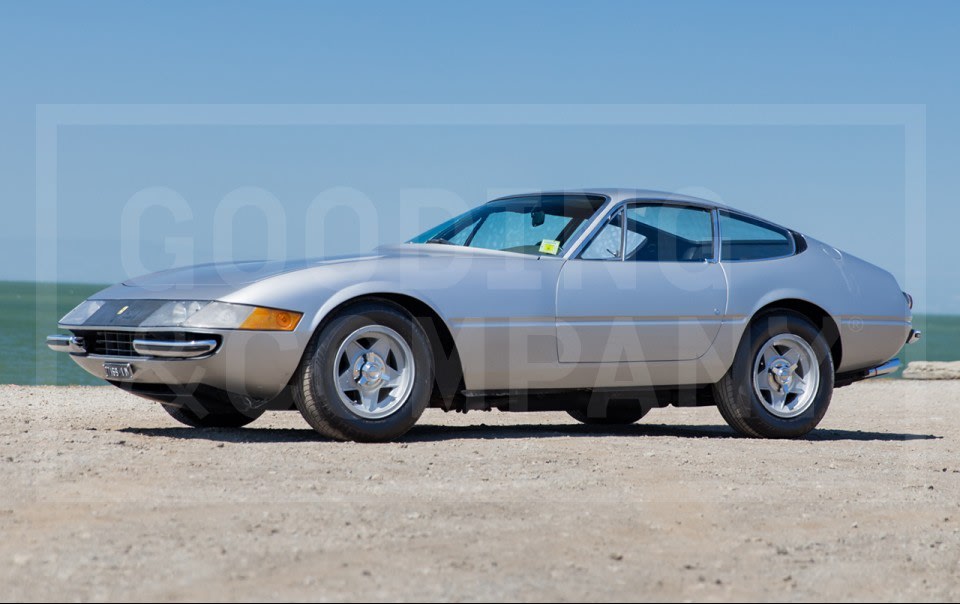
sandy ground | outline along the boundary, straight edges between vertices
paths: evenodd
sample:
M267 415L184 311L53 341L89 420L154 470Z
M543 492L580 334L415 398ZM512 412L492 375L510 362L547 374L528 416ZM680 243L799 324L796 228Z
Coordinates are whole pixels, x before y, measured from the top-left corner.
M367 600L625 600L722 600L744 598L770 600L958 600L960 585L960 382L875 381L839 390L821 428L803 441L763 441L735 438L714 408L654 410L640 425L614 431L579 426L562 414L427 413L404 442L375 446L319 440L296 413L271 413L242 430L196 430L178 426L160 407L109 388L0 387L0 593L3 600Z

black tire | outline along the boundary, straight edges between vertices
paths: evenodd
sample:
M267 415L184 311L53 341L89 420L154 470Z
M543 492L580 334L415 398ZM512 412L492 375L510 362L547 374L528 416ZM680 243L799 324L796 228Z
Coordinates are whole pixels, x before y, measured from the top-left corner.
M581 405L568 409L567 413L572 417L583 424L612 426L619 425L630 425L642 419L650 409L636 404L619 404L612 402L599 414L590 414L589 405Z
M830 348L821 331L806 316L790 311L777 311L756 317L748 328L739 346L731 368L715 386L718 408L725 421L741 435L757 438L791 438L805 435L817 426L827 411L832 397L834 378L834 367ZM805 340L813 350L819 363L819 382L816 393L810 405L799 415L787 418L779 417L768 410L758 395L753 385L754 364L761 347L773 337L782 334L792 334Z
M196 428L237 428L242 427L256 420L264 413L264 409L251 409L241 410L224 401L199 399L193 396L190 401L182 404L175 404L163 403L162 405L169 415L182 424Z
M429 403L434 383L434 361L428 337L418 322L402 307L386 301L370 301L350 306L343 310L314 335L297 372L293 392L296 406L308 423L320 434L333 439L372 442L393 440L405 434L417 421ZM343 341L358 329L372 325L381 325L389 328L401 336L412 352L415 367L411 391L405 401L388 416L376 419L363 418L354 413L341 399L333 379L335 356Z

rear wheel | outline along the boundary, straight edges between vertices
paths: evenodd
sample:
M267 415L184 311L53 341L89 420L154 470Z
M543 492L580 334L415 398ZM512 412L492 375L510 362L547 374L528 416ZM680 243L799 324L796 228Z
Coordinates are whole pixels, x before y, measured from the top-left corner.
M338 440L383 441L397 438L409 430L419 418L428 404L433 388L433 359L427 336L417 321L402 308L387 302L365 302L347 308L316 334L307 350L297 375L298 383L294 390L294 400L303 417L321 434Z
M794 312L779 311L758 317L752 322L739 347L731 368L716 386L719 410L728 424L741 434L753 437L781 438L802 436L815 428L826 413L832 396L834 371L830 349L823 335L806 317Z

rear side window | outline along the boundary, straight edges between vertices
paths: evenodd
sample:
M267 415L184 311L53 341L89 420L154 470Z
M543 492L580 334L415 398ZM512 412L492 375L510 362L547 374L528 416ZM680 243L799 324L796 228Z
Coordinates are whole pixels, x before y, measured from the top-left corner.
M727 261L767 259L792 255L795 251L795 242L789 231L768 223L749 217L720 211L719 216L721 243L721 259Z

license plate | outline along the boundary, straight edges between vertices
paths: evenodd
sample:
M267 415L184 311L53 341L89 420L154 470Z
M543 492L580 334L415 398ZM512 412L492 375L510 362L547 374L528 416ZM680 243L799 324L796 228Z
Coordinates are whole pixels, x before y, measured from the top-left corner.
M129 363L124 363L106 362L103 364L105 376L108 379L129 379L133 377L133 366Z

